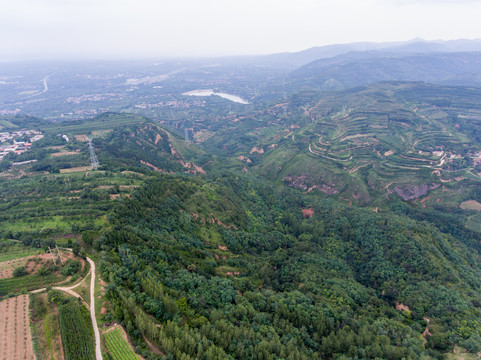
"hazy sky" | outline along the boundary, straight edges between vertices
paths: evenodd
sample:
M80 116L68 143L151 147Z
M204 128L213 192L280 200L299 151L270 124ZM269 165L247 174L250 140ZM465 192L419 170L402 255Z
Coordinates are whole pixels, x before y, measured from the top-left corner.
M24 59L66 57L121 57L130 58L160 56L193 56L272 53L287 51L296 51L315 46L362 41L397 41L420 37L431 40L436 39L481 38L481 27L479 21L481 10L481 0L241 0L26 0L0 0L0 59Z

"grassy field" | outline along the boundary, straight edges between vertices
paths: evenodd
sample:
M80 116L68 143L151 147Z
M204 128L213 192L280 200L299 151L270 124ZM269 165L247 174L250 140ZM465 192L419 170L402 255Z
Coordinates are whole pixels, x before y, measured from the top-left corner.
M103 334L108 352L113 360L138 360L139 358L134 351L126 339L126 335L122 328L117 326L113 328L108 330Z

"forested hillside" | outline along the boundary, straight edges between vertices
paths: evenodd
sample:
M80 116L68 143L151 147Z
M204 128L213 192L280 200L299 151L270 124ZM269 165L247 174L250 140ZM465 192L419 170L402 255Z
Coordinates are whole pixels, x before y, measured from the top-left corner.
M207 124L201 121L182 136L176 130L135 114L106 113L95 118L54 124L28 117L9 117L2 122L11 150L0 163L0 237L18 243L14 246L47 250L56 245L73 248L74 253L94 258L103 279L96 287L97 318L104 327L123 325L135 350L147 359L396 359L443 358L454 349L481 352L481 252L479 159L479 90L450 88L414 83L383 83L326 96L318 91L304 91L281 103L249 107L242 116L232 112ZM43 136L27 147L24 134L13 131L31 128ZM12 296L22 289L12 287L8 278L0 296Z
M109 281L107 296L115 303L113 316L123 322L131 335L140 339L144 337L175 358L261 358L265 359L360 358L387 358L391 359L437 357L457 344L475 353L480 350L480 304L479 237L470 239L440 232L435 226L392 214L379 214L362 209L351 209L329 200L301 195L294 190L274 188L249 176L227 175L205 180L165 175L149 181L129 199L118 205L110 217L112 228L94 243L93 247L102 253L101 272Z

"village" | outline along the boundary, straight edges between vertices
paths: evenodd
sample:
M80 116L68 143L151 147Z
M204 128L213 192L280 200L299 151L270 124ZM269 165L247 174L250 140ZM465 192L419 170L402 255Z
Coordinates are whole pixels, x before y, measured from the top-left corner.
M0 160L2 160L7 154L11 153L20 154L30 149L32 143L41 139L45 136L39 131L35 130L18 130L20 131L6 132L0 132Z

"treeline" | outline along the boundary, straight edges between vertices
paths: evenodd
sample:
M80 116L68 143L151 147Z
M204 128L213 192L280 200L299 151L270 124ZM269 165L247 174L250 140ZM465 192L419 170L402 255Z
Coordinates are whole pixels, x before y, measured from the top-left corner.
M122 322L141 350L143 336L157 344L168 358L242 359L383 358L395 359L432 357L437 358L457 344L473 352L480 351L480 309L479 250L469 241L461 241L452 235L440 232L435 226L402 216L373 213L365 210L347 208L329 200L310 198L290 189L274 188L248 176L230 175L204 180L163 175L155 178L116 208L110 219L112 227L108 233L93 241L93 246L103 254L100 269L108 282L107 295L114 305L112 317ZM311 208L315 216L303 218L301 209ZM421 336L427 326L432 336ZM396 304L402 304L401 311L396 309ZM145 358L154 358L144 351Z

